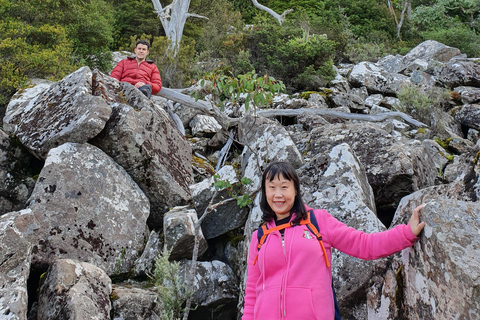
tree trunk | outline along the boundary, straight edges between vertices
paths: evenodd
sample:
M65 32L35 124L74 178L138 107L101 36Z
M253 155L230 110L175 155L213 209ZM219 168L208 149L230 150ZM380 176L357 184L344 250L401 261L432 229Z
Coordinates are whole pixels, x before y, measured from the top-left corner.
M171 4L163 8L159 0L152 0L153 5L165 31L167 37L170 41L168 49L171 54L175 57L178 52L186 20L189 17L195 17L207 19L209 18L194 14L189 14L188 11L190 4L190 0L173 0Z

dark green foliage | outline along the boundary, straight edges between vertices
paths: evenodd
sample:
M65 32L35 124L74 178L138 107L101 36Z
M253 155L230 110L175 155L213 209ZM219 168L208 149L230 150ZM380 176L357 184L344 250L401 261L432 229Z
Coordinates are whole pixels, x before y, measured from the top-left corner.
M257 72L261 74L266 73L284 82L288 91L307 90L318 88L318 85L323 86L335 77L332 60L334 58L336 42L328 39L326 35L312 34L307 33L307 25L303 26L287 21L281 26L277 23L268 19L261 19L255 24L255 28L251 31L247 41L251 56L251 61Z
M115 9L114 18L115 21L113 26L114 28L113 36L114 40L111 47L112 50L122 49L124 50L128 49L130 42L130 37L135 36L140 37L143 33L154 37L165 35L160 21L156 14L151 0L108 0Z

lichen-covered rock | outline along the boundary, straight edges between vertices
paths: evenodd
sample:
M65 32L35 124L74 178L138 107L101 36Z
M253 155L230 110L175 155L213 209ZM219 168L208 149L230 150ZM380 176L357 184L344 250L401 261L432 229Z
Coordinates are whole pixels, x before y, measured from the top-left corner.
M0 216L5 213L20 210L26 208L28 199L33 189L35 182L32 177L36 174L36 165L40 165L39 161L35 158L14 138L10 137L0 129Z
M390 73L373 63L367 62L362 62L354 66L349 76L348 80L352 86L357 87L365 86L370 93L392 94L396 95L400 91L401 87L410 83L410 79L406 76L401 74L394 74Z
M476 87L464 86L460 86L455 88L454 87L454 91L460 94L462 103L467 104L471 104L480 103L480 88Z
M311 207L326 210L339 220L354 228L368 233L377 232L385 230L384 225L377 219L374 200L373 191L368 182L363 166L356 157L348 144L344 143L334 147L330 152L318 155L307 164L299 169L299 174L302 178L302 192L305 203ZM357 311L365 308L366 300L359 298L366 296L365 289L370 279L375 273L374 261L363 261L334 250L332 254L332 271L336 286L337 299L341 305L345 301L350 301L347 307L341 309L342 317L351 318L354 304ZM323 229L320 225L320 234Z
M480 226L478 216L480 206L475 202L467 202L451 199L429 192L428 196L421 190L404 198L400 204L398 210L410 213L415 206L423 202L427 203L426 207L421 210L420 216L426 225L419 241L411 248L403 250L398 264L401 268L393 269L391 273L397 274L396 278L391 280L392 284L384 287L375 299L376 303L369 306L369 319L392 319L400 317L407 319L478 319L480 315L480 236L478 232ZM406 213L401 221L405 222L408 218Z
M193 175L191 162L192 156L191 147L177 128L173 125L164 111L152 105L144 105L141 110L136 110L127 104L112 104L113 113L105 128L91 143L98 147L124 168L145 193L151 204L151 211L148 222L150 227L156 229L160 228L163 223L163 214L173 206L186 204L190 199L190 192L188 187L193 181Z
M208 213L202 223L202 227L203 233L206 239L211 239L219 236L233 230L244 226L246 220L248 215L248 208L239 208L237 201L231 201L221 204L222 201L232 198L232 195L226 190L220 190L212 201L216 206L215 210ZM215 193L214 178L212 177L199 183L190 186L193 203L200 218L203 215L206 209ZM242 187L237 178L234 168L231 166L223 166L217 173L219 177L218 180L227 181L232 185L232 191L236 191L240 192Z
M464 127L480 130L480 105L478 104L467 104L463 106L455 113L455 119L459 121Z
M238 297L238 287L231 269L226 263L217 260L212 261L197 262L197 276L195 277L192 289L194 291L193 296L193 304L199 307L189 313L192 319L232 319L236 312L231 308L236 305ZM183 260L179 272L180 274L184 274L186 269L191 268L191 261Z
M31 238L33 233L37 231L39 227L39 223L35 218L31 210L27 209L21 211L8 213L0 216L0 319L7 320L27 320L28 303L27 280L29 279L32 247Z
M428 40L421 43L411 50L405 55L403 60L405 64L409 64L418 59L421 59L429 62L433 61L444 62L448 62L452 58L461 54L460 50L456 48L448 46L433 40Z
M171 251L170 260L191 259L193 254L195 234L195 224L198 220L196 211L185 206L181 207L175 207L165 214L163 228L165 240L165 246ZM207 243L203 235L202 230L199 230L199 247L198 255L201 256L208 248Z
M190 122L189 124L192 130L192 134L195 136L212 136L216 133L220 131L222 128L220 124L213 117L204 115L196 115Z
M265 119L249 117L244 123L239 124L239 140L250 148L244 148L241 156L242 162L243 176L253 180L251 184L246 186L246 191L251 192L255 190L259 187L263 170L271 161L288 161L295 167L300 167L303 163L302 156L296 147L293 141L284 127L277 122Z
M13 134L28 148L31 153L44 160L49 150L67 142L84 143L98 134L104 127L111 114L111 107L100 97L92 95L92 71L87 67L83 67L67 76L44 92L29 101L27 105L22 104L21 112L16 112L16 116L12 119L10 125L15 127Z
M103 270L91 264L70 259L59 259L47 270L45 278L40 287L37 311L37 319L62 320L83 320L87 319L96 320L110 320L110 313L111 307L110 298L110 294L112 290L111 280Z
M31 196L29 206L39 222L39 229L35 232L32 264L40 267L51 264L57 259L68 258L91 263L101 268L110 275L128 272L143 248L145 225L149 212L149 203L143 192L120 166L99 149L90 145L67 143L50 151Z
M152 290L141 288L140 285L130 282L123 284L114 284L111 296L112 298L112 320L135 320L139 319L144 320L163 320L162 315L161 301L158 294Z
M164 242L162 237L155 231L151 231L146 244L144 250L139 258L135 262L133 273L135 277L142 277L146 276L151 273L154 268L156 259L161 252L162 251Z
M335 124L322 126L313 130L309 153L313 155L318 154L327 154L334 146L344 142L348 143L357 157L365 168L369 183L374 191L377 210L390 214L403 196L425 187L434 185L437 174L433 161L423 145L418 141L412 141L398 140L375 124L365 123L354 123L350 124Z
M31 87L26 88L16 92L9 102L5 111L5 114L3 118L3 128L8 134L14 133L18 125L22 120L23 113L26 107L33 103L39 96L50 88L55 82L42 79L31 79Z
M467 86L480 87L480 61L477 59L470 59L464 58L462 59L451 59L441 70L437 78L438 82L448 87L453 88L461 86Z

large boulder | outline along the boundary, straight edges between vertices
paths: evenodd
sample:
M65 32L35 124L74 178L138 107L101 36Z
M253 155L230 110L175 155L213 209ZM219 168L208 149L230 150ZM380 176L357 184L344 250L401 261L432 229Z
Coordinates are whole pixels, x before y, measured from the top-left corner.
M212 261L197 262L197 273L192 287L193 293L193 304L198 307L190 312L191 319L208 319L229 320L233 318L235 314L234 308L236 305L238 297L238 288L231 268L223 262L216 260ZM180 274L185 274L186 268L191 268L191 261L184 260L179 271Z
M478 319L480 315L480 236L478 232L480 226L478 216L480 205L476 202L467 202L447 198L443 195L435 193L435 189L428 188L432 190L422 190L405 197L399 205L399 211L404 211L410 214L412 208L423 202L428 203L420 212L421 220L425 221L426 225L419 241L411 248L403 250L400 257L396 257L397 262L389 273L390 277L388 284L374 294L369 296L369 319L394 319L400 317L407 319ZM397 219L404 222L408 219L407 214Z
M7 320L27 320L28 303L27 282L30 274L31 256L33 246L31 242L32 234L38 230L39 224L31 210L27 209L19 212L13 212L0 216L0 318Z
M451 88L462 86L467 86L480 87L480 63L479 59L470 59L465 58L461 59L451 59L445 66L441 68L440 72L436 80L441 84Z
M165 245L171 252L169 259L173 260L188 259L192 257L194 247L195 233L195 225L198 220L196 211L185 206L181 207L175 207L165 214L163 228L165 240ZM199 249L198 253L200 257L207 249L207 243L201 230L199 230Z
M112 290L111 280L103 270L91 264L68 259L59 259L47 270L45 278L40 287L37 309L37 319L62 320L83 320L87 319L96 320L110 320L110 312L111 308L110 297Z
M248 208L239 208L237 201L221 202L230 199L234 196L232 193L242 191L242 186L238 180L235 170L232 166L225 166L217 172L218 180L227 181L232 185L231 190L222 189L215 194L216 190L214 185L215 179L214 177L206 179L199 183L190 186L194 206L200 217L203 215L210 202L215 205L215 210L210 211L202 222L202 227L203 233L206 239L212 239L228 232L244 226L246 220L248 215Z
M386 225L389 225L396 207L402 197L422 188L434 185L437 175L437 171L429 152L425 152L425 146L419 141L412 141L398 140L375 124L365 123L355 123L351 124L338 124L326 125L313 130L309 152L313 155L318 154L327 154L334 146L344 142L348 143L357 157L365 168L368 181L374 192L377 212Z
M122 166L145 193L150 201L151 207L151 213L148 221L150 228L159 229L163 223L163 214L173 206L186 204L190 199L189 185L193 180L191 147L180 132L168 118L164 110L160 109L152 103L147 106L146 101L141 110L137 110L129 105L121 103L112 103L112 115L105 128L91 143L100 148Z
M38 160L34 157L14 138L7 135L4 131L0 130L0 215L8 212L17 211L26 208L26 204L35 184L33 177L41 164Z
M33 191L29 205L39 223L39 228L34 235L33 264L40 268L50 265L57 259L68 258L91 263L101 268L110 275L129 272L135 260L142 251L147 218L149 213L149 203L144 194L123 169L104 153L96 147L86 144L67 143L50 151Z
M102 131L112 112L111 107L100 97L92 95L92 71L87 67L83 67L67 76L44 92L19 106L14 116L10 116L11 111L7 109L7 118L8 127L14 130L7 132L14 134L29 151L40 159L45 159L49 150L67 142L85 143Z
M278 122L263 118L255 117L248 117L245 121L239 125L239 140L246 145L241 155L242 163L243 175L253 181L252 184L246 186L246 191L252 192L259 188L263 171L270 161L287 161L297 168L303 164L303 159L295 144L284 127Z
M138 319L145 320L162 320L162 305L158 294L150 289L141 288L138 284L130 282L123 284L114 284L111 296L112 300L112 320L134 320Z
M416 60L423 60L431 63L436 61L441 62L448 62L452 58L461 54L460 50L456 48L448 46L433 40L428 40L421 43L407 53L404 57L403 62L408 65Z
M392 95L397 95L402 87L410 83L410 78L402 74L390 73L374 63L368 62L361 62L353 67L352 71L349 75L348 80L353 87L358 87L365 86L369 93L378 93Z
M343 143L334 147L328 152L318 155L307 164L298 170L301 178L303 198L306 204L314 208L325 209L336 218L351 227L369 233L382 231L386 229L376 216L373 191L368 182L363 166L356 157L348 144ZM354 312L366 314L365 304L367 300L360 298L366 296L365 288L376 271L374 262L360 260L333 249L332 256L332 271L342 317L353 318ZM322 227L320 226L320 230L322 234Z

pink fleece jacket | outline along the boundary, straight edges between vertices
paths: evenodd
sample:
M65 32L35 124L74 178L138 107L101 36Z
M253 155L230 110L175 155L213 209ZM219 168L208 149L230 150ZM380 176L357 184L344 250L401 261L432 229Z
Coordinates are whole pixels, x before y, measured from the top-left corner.
M332 280L331 268L327 268L323 253L315 236L311 234L306 226L296 226L285 229L283 247L280 233L276 231L268 236L260 251L257 250L258 240L256 230L253 234L249 249L248 268L245 297L245 302L242 320L313 320L329 320L334 319L334 303L331 284ZM331 262L331 251L333 247L349 255L366 260L376 259L390 255L412 245L417 238L413 233L408 225L398 225L392 229L383 232L368 234L349 227L336 219L324 210L314 210L329 260ZM275 227L274 221L267 224L269 228ZM255 265L253 264L258 252L258 259Z

